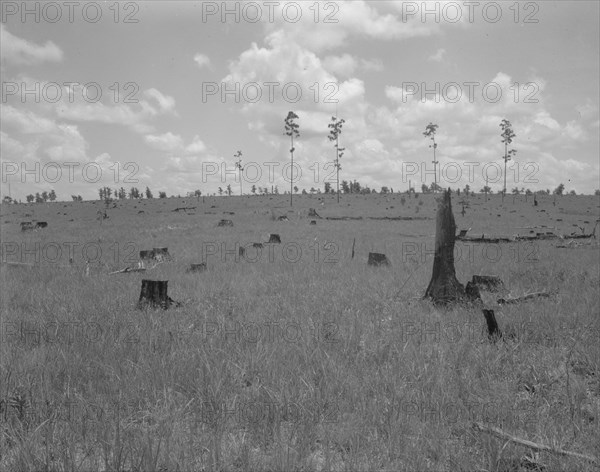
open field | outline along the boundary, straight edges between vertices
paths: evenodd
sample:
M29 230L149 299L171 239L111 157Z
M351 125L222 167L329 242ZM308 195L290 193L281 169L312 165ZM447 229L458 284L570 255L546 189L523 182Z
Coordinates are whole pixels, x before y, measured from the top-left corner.
M495 344L488 341L481 309L467 305L441 310L421 299L431 275L437 206L433 195L344 195L339 206L332 195L296 196L291 210L288 196L220 197L118 201L107 209L108 219L97 219L104 202L2 205L0 218L2 239L1 470L277 471L524 470L537 463L541 470L597 471L599 466L581 459L541 453L495 439L472 428L473 421L495 426L515 436L548 446L600 457L600 256L597 239L584 240L580 247L556 248L558 240L483 245L457 242L456 275L463 285L475 274L500 275L512 297L541 290L559 291L556 297L501 308L485 293L507 338ZM471 195L464 217L456 194L452 197L457 229L469 229L472 235L503 236L549 231L561 234L591 232L600 216L599 196L538 196L539 206L524 197ZM166 310L136 310L142 279L168 280L169 296L184 305ZM166 246L174 259L139 273L108 274L137 263L139 251ZM239 257L237 245L264 241L269 232L280 234L282 244L247 249L247 259ZM375 268L366 266L368 252L386 253L392 266ZM32 220L49 222L47 228L22 233L19 223ZM205 260L207 272L186 273L187 266ZM311 226L308 208L315 208L322 218ZM234 227L216 227L220 219L232 219ZM362 220L326 220L343 216L363 216ZM415 220L369 219L402 216Z

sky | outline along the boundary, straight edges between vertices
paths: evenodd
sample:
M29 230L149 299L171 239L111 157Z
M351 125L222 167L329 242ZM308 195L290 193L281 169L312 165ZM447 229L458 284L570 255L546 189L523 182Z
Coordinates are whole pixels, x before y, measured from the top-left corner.
M355 180L378 191L383 185L400 191L434 182L433 141L422 134L429 123L436 124L436 178L441 187L481 189L486 183L495 191L514 188L553 189L563 182L568 192L591 193L600 188L599 111L600 3L596 1L550 2L390 2L358 1L247 2L146 1L142 2L2 2L0 75L2 80L1 127L2 194L24 201L27 194L55 190L59 200L71 200L71 194L94 200L100 187L150 189L156 197L161 190L171 196L199 190L208 195L230 186L234 194L250 193L253 186L323 190L326 181L336 186L334 142L328 139L332 117L344 120L340 137L340 180ZM507 148L516 150L505 174L500 123L503 119L510 121L515 137ZM299 135L294 141L294 163L291 167L290 137L285 135L284 121L291 110L298 116ZM235 167L237 151L241 151L242 172Z

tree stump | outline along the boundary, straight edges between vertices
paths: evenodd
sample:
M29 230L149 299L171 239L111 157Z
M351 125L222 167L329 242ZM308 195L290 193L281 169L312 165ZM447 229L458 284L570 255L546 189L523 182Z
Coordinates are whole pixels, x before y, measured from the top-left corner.
M385 254L377 253L369 253L368 258L368 265L373 266L388 266L391 264L390 263Z
M500 330L495 317L494 311L487 309L483 309L483 314L486 320L487 325L488 329L488 335L489 339L495 341L501 337L502 337L502 333Z
M152 250L141 250L139 253L139 257L142 262L145 261L149 261L154 259L154 251Z
M164 247L160 248L153 248L153 258L157 261L159 262L170 261L172 260L172 256L170 255L167 247Z
M217 226L220 227L224 227L229 226L233 227L234 226L232 221L231 220L223 219L221 220L220 220Z
M281 239L279 235L280 234L270 234L269 238L268 243L272 243L279 244L281 243Z
M480 289L485 290L491 292L496 292L500 291L504 289L504 285L502 280L497 276L477 275L473 275L472 279L472 283Z
M481 301L481 296L479 287L475 284L471 282L467 282L467 284L465 288L465 292L467 296L470 301L476 303L477 301Z
M456 278L454 263L454 246L455 242L456 226L451 206L451 194L449 189L444 194L439 204L437 213L436 230L435 250L432 277L425 293L424 298L428 298L437 304L447 304L465 299L466 295L464 287Z
M316 220L311 220L310 223L310 225L315 225L317 224Z
M207 270L207 266L206 263L192 263L188 269L187 270L188 274L189 273L203 272Z
M158 281L143 279L140 295L137 307L138 309L142 309L150 307L155 308L159 307L165 309L170 308L175 302L167 295L168 281Z
M314 218L318 218L320 219L321 217L316 211L314 208L309 208L308 215L308 217Z

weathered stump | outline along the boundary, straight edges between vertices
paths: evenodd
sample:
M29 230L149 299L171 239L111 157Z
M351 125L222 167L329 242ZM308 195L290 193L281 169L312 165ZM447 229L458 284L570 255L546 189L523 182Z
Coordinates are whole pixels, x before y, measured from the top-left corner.
M31 222L22 222L20 223L21 229L21 231L30 231L34 229L34 224Z
M309 208L308 215L308 217L314 218L318 218L320 219L321 217L316 211L314 208Z
M270 234L269 238L268 243L272 243L279 244L281 243L281 239L279 235L280 234Z
M152 250L141 250L139 253L139 257L141 261L149 261L154 259L154 251Z
M165 309L170 308L175 302L167 295L168 285L168 281L159 281L144 279L143 278L140 296L137 307L138 309L142 309L150 307L155 308L159 307Z
M483 309L483 314L486 320L488 331L488 335L489 339L495 341L501 337L502 337L502 333L499 328L498 324L495 317L494 311L487 309Z
M153 251L153 258L157 261L159 262L170 261L172 260L172 256L170 255L167 247L163 247L159 248L153 248L152 253Z
M189 265L191 266L187 269L188 274L189 273L203 272L207 270L207 266L206 263L193 263Z
M466 295L464 287L456 278L454 263L454 250L456 227L451 205L451 194L449 189L444 194L439 204L437 215L435 249L432 277L425 293L424 298L428 298L437 304L445 304L465 299Z
M373 266L388 266L391 264L390 263L385 254L377 253L369 253L368 258L368 265Z
M481 300L481 296L479 287L475 284L471 282L467 282L467 284L465 288L465 292L468 299L472 302L482 301Z
M504 285L502 280L497 276L477 275L473 275L472 279L472 283L480 289L485 290L491 292L497 292L504 289Z

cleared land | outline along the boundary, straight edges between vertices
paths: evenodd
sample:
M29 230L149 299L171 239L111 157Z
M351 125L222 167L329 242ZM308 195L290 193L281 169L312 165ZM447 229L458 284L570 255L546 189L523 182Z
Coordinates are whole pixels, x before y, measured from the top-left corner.
M338 207L333 196L299 196L290 210L287 196L128 200L108 206L106 219L98 218L104 202L2 205L2 316L1 373L2 418L0 467L4 470L347 470L525 470L528 463L544 464L547 470L598 470L591 462L508 444L473 427L474 422L491 425L518 438L600 458L600 263L597 239L583 240L569 248L556 248L563 240L486 244L457 242L456 275L464 285L474 274L499 275L511 297L544 290L558 290L557 297L495 308L500 328L511 336L495 344L488 341L481 309L467 306L441 310L421 300L430 277L433 258L436 204L432 195L396 195L344 196ZM463 217L459 197L452 195L457 230L471 228L469 235L508 237L550 230L560 234L591 232L600 214L600 198L585 196L539 197L537 208L531 198L507 196L503 206L498 195L472 195ZM169 296L184 306L167 310L136 310L142 279L169 280ZM174 261L145 265L147 271L108 275L127 266L138 267L139 251L167 246ZM391 267L367 267L368 252L386 253ZM22 221L47 221L48 227L22 232ZM282 244L264 244L260 252L251 243L265 242L270 233L280 234ZM207 260L205 272L186 272L187 267ZM309 207L323 217L310 226ZM362 216L363 220L326 220L345 216ZM230 219L235 226L217 227L220 219ZM246 247L246 258L240 257L236 243ZM483 294L492 305L497 294Z

